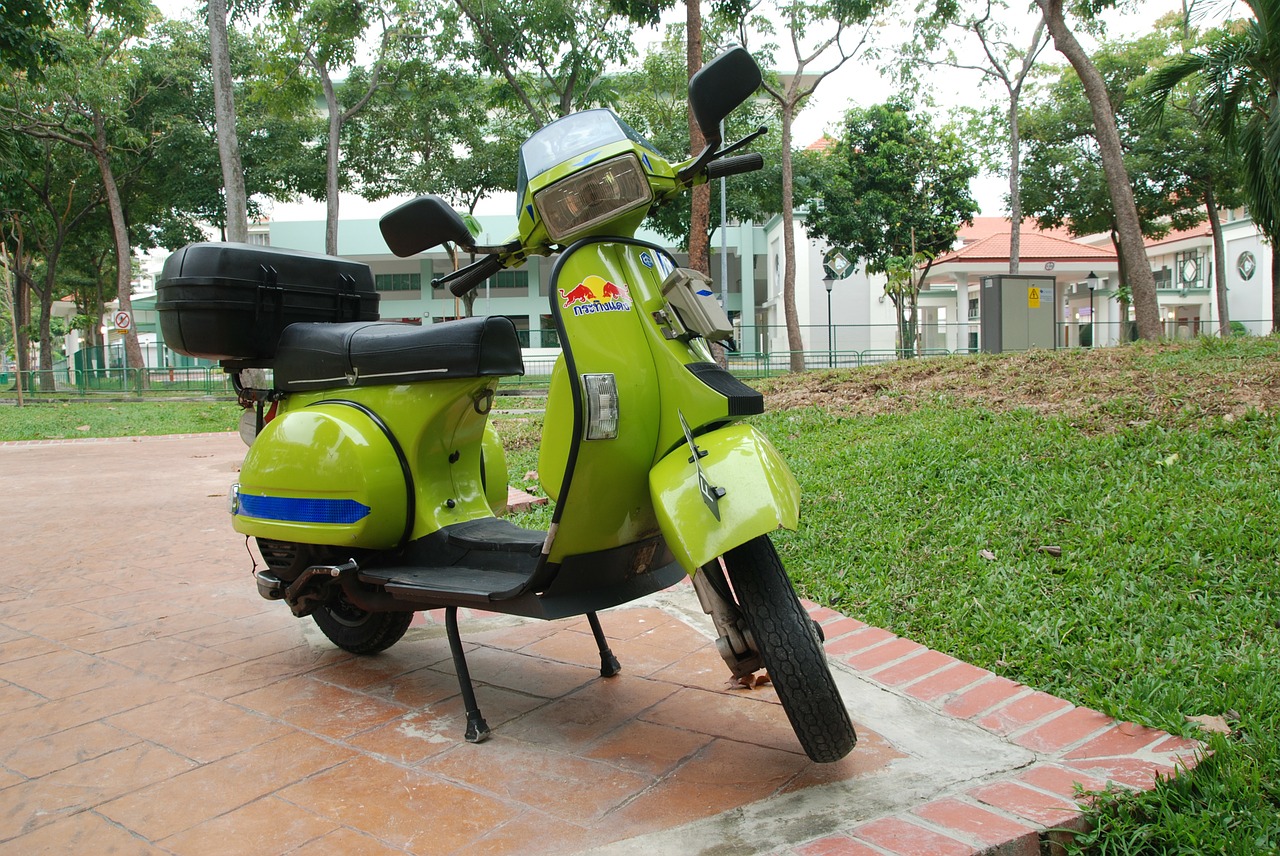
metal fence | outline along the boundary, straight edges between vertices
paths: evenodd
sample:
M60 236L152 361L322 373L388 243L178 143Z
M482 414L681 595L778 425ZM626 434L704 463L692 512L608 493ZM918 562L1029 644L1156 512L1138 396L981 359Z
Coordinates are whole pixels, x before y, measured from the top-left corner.
M119 396L142 397L234 397L231 379L218 365L208 365L137 369L83 369L62 363L50 370L24 373L24 393L34 398L100 397ZM922 348L894 348L896 325L856 325L810 326L801 329L808 343L830 342L831 348L812 348L800 352L805 369L854 368L906 359L972 354L979 352L976 321L965 324L933 324L921 334ZM1095 327L1088 324L1057 324L1055 350L1113 346L1135 339L1132 323L1116 322ZM783 347L730 350L727 354L729 370L743 379L761 378L790 372L792 352ZM550 348L525 351L525 375L501 379L502 390L548 387L558 352ZM1168 338L1176 340L1218 335L1217 324L1192 323L1171 319L1165 324ZM747 331L757 344L786 343L786 328L755 327ZM1264 335L1270 332L1271 320L1238 320L1231 324L1236 335ZM16 372L0 372L0 397L13 397L16 384ZM867 347L856 347L857 342L869 343Z
M231 397L235 395L230 376L217 366L154 368L73 369L62 366L46 371L23 372L24 394L33 397L80 397L84 398L122 396L167 397ZM10 396L16 391L17 372L0 372L0 387Z

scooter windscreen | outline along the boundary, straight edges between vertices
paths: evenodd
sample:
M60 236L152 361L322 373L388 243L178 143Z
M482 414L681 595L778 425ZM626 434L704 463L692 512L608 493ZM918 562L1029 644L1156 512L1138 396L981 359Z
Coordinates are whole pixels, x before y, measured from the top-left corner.
M660 156L655 147L608 108L599 108L569 115L543 127L522 144L520 151L516 200L523 201L528 181L573 157L612 143L629 140Z

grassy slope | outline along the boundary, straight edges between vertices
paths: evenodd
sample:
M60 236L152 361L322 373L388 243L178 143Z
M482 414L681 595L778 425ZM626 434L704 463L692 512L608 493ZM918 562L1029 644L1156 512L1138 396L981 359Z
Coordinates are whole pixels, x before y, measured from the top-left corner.
M773 411L760 422L794 466L806 495L802 528L776 538L789 568L809 597L1001 674L1119 717L1187 733L1186 715L1221 715L1235 726L1234 739L1218 742L1219 756L1186 780L1107 813L1099 837L1104 852L1275 853L1280 847L1280 754L1274 743L1280 720L1280 682L1272 665L1280 654L1280 340L1271 338L1075 352L928 360L858 371L813 373L768 383ZM1039 548L1061 547L1060 558Z

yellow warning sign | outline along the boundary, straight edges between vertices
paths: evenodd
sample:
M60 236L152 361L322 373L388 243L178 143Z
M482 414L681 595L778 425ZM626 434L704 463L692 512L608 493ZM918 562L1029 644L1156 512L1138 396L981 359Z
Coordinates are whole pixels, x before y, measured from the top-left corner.
M1036 309L1040 308L1041 302L1041 289L1033 287L1028 287L1028 304L1029 308Z

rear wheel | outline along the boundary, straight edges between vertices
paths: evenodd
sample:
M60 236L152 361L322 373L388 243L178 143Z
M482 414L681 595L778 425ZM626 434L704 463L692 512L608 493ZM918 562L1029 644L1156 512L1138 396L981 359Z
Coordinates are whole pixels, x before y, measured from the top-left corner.
M807 756L815 762L824 763L837 761L849 753L856 743L856 734L827 663L818 631L799 601L768 535L758 537L724 554L724 564L738 603L782 705Z
M314 621L328 639L340 648L355 654L366 655L378 653L392 646L404 636L413 618L413 612L368 612L343 599L318 607L312 614Z

